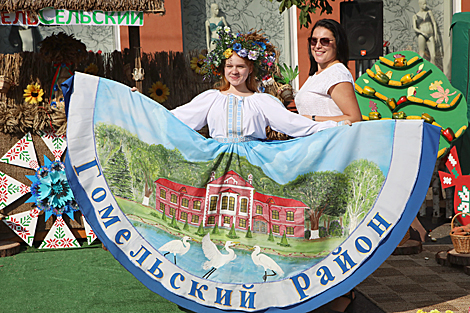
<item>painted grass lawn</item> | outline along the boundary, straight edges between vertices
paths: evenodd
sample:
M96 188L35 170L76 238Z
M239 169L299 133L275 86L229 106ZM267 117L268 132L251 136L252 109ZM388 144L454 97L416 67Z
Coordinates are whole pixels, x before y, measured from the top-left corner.
M288 242L292 247L284 247L277 244L281 241L281 236L275 236L275 242L268 241L268 234L252 233L254 238L245 238L246 232L236 231L239 238L234 241L241 243L236 248L250 248L255 244L260 245L260 242L264 242L262 246L273 253L277 252L282 254L301 253L308 256L326 256L330 251L331 247L335 247L342 243L345 238L323 238L315 240L311 240L288 238ZM157 224L161 227L176 235L181 236L187 235L197 241L201 241L202 237L196 234L198 227L189 225L189 231L183 230L184 223L177 222L180 230L177 230L168 226L172 218L167 216L166 222L161 219L162 214L154 209L132 201L115 197L118 203L123 212L127 215L132 215L140 217L142 220L134 217L134 219L151 224ZM219 227L220 234L211 234L211 239L224 241L233 240L227 237L229 229L224 229ZM206 233L212 231L213 227L205 228ZM271 253L266 250L262 252ZM132 216L127 217L132 218Z

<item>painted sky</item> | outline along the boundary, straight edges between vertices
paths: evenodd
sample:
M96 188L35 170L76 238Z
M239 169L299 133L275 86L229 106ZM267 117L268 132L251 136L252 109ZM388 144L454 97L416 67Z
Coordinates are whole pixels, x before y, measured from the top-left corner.
M357 123L352 126L344 126L328 129L310 136L286 141L268 142L251 141L240 144L220 144L214 140L205 138L185 125L176 118L166 109L151 99L137 92L131 92L129 87L104 79L100 79L95 108L94 123L102 123L113 124L123 128L135 134L143 141L149 144L161 144L170 149L177 147L188 161L207 161L213 158L221 152L233 152L246 157L253 164L261 167L265 173L280 184L284 184L307 172L316 171L334 170L342 172L347 165L358 159L365 159L375 162L386 176L389 168L392 152L394 121L366 122Z

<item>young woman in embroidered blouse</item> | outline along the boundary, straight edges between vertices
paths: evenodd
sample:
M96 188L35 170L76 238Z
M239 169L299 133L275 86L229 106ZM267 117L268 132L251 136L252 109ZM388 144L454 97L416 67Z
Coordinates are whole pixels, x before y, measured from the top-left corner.
M249 42L260 42L251 40L249 35L238 34L231 46L235 49L240 48L238 52L230 48L224 51L224 58L217 68L222 73L220 82L216 85L216 89L212 89L202 93L186 104L171 111L175 116L191 128L198 130L207 124L209 128L209 136L221 142L234 143L252 140L258 140L267 139L265 130L268 125L275 130L294 137L300 137L309 135L324 129L336 126L341 121L340 125L351 123L345 118L334 121L317 122L309 120L287 110L277 98L265 93L258 93L256 77L258 68L253 58L248 59L249 55L242 46L236 46L237 40L249 47L253 44ZM267 42L262 45L270 44Z
M315 121L323 121L330 120L339 121L347 119L354 123L361 120L362 116L355 96L354 87L354 81L347 67L348 58L349 52L347 39L345 31L339 23L330 19L323 19L316 22L312 30L309 39L309 48L310 66L309 77L297 94L295 98L295 103L299 114L303 115Z

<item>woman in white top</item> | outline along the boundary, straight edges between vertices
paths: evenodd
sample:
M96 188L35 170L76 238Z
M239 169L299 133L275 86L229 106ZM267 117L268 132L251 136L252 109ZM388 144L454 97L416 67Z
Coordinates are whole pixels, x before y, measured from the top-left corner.
M275 130L294 137L300 137L309 135L321 130L341 124L351 124L345 118L335 121L315 122L304 118L287 110L278 99L268 94L256 92L258 84L256 78L267 64L272 56L269 51L274 52L274 47L262 36L256 33L244 34L232 34L228 28L218 30L222 38L221 42L231 42L226 46L220 45L207 56L206 66L209 73L222 73L220 82L216 85L216 89L211 89L199 95L186 105L177 108L171 111L177 118L193 129L198 130L207 124L209 128L209 135L220 142L229 143L234 143L252 140L267 139L265 130L268 125Z
M323 19L316 22L309 38L309 49L310 65L309 77L297 94L295 98L295 103L299 114L303 115L315 121L323 121L330 120L339 121L347 119L354 123L361 120L362 116L355 96L353 79L347 67L348 58L349 52L347 38L344 30L338 22L330 19Z

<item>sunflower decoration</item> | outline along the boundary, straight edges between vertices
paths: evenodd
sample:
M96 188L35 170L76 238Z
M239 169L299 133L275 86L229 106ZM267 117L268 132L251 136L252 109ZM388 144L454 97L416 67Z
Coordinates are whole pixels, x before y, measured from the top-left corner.
M84 70L84 72L88 74L97 75L99 70L97 65L93 63L90 63Z
M195 71L198 74L203 75L207 73L207 69L203 68L203 67L205 60L205 56L204 56L201 54L200 53L198 57L193 57L190 63L191 69Z
M36 104L42 102L43 98L44 92L38 83L33 83L35 84L29 84L26 89L24 89L24 95L25 100L27 103Z
M160 103L162 103L166 101L170 93L168 87L160 81L155 82L157 83L152 84L152 86L149 90L149 91L151 98Z

